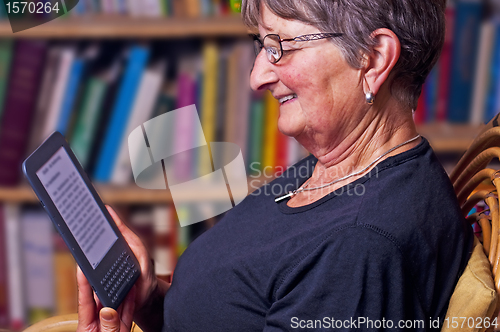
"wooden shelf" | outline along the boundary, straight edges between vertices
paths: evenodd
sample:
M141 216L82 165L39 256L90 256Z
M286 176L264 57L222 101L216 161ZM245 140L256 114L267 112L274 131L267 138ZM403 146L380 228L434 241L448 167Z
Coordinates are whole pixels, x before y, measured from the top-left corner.
M97 191L105 204L163 204L172 202L172 196L169 190L152 190L139 188L134 184L126 186L98 185L95 185ZM0 202L15 203L37 203L38 199L31 188L27 183L16 187L0 187ZM201 191L180 193L176 202L184 202L189 203L210 201L215 202L227 199L227 188L217 190ZM249 193L264 184L264 181L270 182L273 179L250 179L254 181L248 183L249 187Z
M436 124L423 125L417 127L418 132L427 139L435 151L439 153L449 152L452 153L462 153L467 149L473 140L479 133L483 127L483 125L479 126L475 126L464 124L457 125L446 123L434 123Z
M248 35L248 30L243 24L239 14L219 17L211 17L195 19L183 18L142 18L98 16L59 18L33 28L16 33L13 33L8 21L0 21L0 37L17 38L129 38L174 38L197 37L242 37Z

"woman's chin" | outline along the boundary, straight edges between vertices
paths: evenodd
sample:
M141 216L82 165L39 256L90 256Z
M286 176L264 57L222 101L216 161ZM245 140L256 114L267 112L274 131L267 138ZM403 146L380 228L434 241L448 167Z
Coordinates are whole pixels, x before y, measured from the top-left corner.
M280 132L287 136L294 137L298 136L302 131L303 126L302 128L300 125L288 122L282 124L281 118L278 122L278 128Z

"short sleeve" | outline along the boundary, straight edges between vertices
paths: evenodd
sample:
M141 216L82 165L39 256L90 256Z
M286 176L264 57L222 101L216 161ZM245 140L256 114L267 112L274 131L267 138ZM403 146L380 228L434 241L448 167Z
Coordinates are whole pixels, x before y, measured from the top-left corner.
M304 330L371 330L397 330L401 320L408 327L408 321L415 321L418 317L428 321L419 304L417 291L412 285L410 273L404 258L396 243L386 236L366 227L359 226L348 228L335 232L310 253L304 253L304 259L285 276L275 292L275 299L266 318L266 325L263 331ZM415 323L428 325L426 321ZM413 325L412 330L420 330Z

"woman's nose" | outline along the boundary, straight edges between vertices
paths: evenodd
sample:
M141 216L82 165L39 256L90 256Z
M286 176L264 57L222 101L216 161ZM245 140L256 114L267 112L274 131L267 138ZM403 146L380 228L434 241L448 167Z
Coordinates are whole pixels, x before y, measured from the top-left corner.
M278 77L275 71L275 66L268 61L266 53L264 47L256 57L252 71L250 77L250 85L252 89L256 91L266 89L268 85L269 85L278 81Z

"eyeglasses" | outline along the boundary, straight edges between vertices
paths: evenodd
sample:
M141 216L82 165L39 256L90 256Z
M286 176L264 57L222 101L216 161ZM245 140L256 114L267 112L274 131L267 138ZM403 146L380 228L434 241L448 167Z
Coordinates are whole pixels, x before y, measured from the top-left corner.
M279 34L269 34L264 37L262 42L257 35L253 35L254 43L254 47L255 55L258 56L263 48L265 49L267 57L270 63L275 64L282 58L283 54L282 42L287 42L291 41L300 42L304 42L314 40L318 40L328 38L338 37L344 34L342 33L319 33L315 34L308 34L299 36L294 38L284 39L280 38Z

